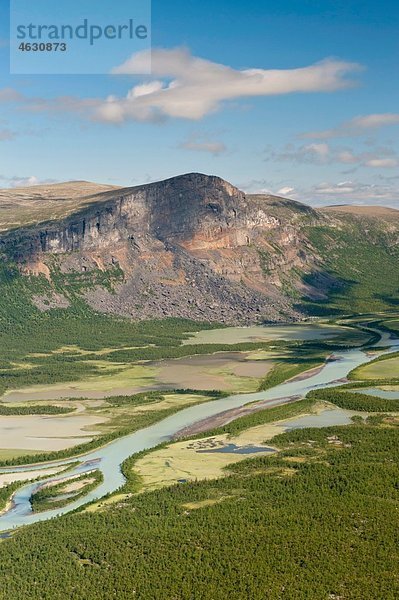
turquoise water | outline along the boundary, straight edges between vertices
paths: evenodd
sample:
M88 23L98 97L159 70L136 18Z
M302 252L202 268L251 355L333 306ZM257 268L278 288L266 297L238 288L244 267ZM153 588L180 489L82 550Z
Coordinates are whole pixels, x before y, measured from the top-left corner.
M387 390L383 390L376 388L360 388L349 391L356 393L360 393L375 396L380 398L389 399L399 399L399 390L393 391Z
M242 454L249 455L259 453L272 453L277 451L275 449L264 446L238 446L235 444L228 444L215 448L203 449L195 451L198 453L212 453L235 454Z
M120 470L121 463L134 454L146 449L152 448L170 439L182 429L226 410L239 407L252 402L268 400L268 407L284 404L289 396L305 396L308 391L322 387L330 387L341 384L340 380L356 367L373 359L359 348L333 353L337 360L327 362L322 370L306 380L284 383L264 392L232 395L228 397L184 409L165 419L151 426L116 440L105 446L78 458L46 463L47 468L78 461L80 463L71 469L67 475L72 476L92 470L94 465L103 472L104 481L87 495L63 508L37 513L31 511L30 496L43 484L43 480L22 486L14 495L12 508L0 516L0 532L32 523L49 519L69 512L119 489L126 481ZM320 416L304 417L290 423L291 427L321 426L347 424L350 420L349 411L341 411L337 410L323 411ZM382 340L375 346L390 346L391 350L399 347L399 340L390 338L384 332ZM27 471L26 467L1 469L0 472ZM59 481L57 476L46 478L47 482Z

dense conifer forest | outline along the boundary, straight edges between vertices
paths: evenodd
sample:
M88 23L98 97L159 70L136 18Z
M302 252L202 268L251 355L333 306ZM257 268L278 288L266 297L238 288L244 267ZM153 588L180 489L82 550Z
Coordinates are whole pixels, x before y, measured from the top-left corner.
M189 599L223 600L227 598L260 600L285 598L295 600L342 598L353 600L395 600L399 593L398 564L398 483L399 479L397 425L363 423L345 427L299 430L284 434L273 440L282 449L278 455L253 459L238 464L230 469L231 475L220 480L180 485L132 497L93 513L73 514L21 530L0 544L1 597L11 599L60 600L66 597L81 599Z

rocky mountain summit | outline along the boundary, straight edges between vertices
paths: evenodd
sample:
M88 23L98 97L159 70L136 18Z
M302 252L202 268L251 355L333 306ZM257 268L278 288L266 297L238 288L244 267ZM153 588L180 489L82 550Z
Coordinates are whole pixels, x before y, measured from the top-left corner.
M324 243L315 234L341 233L367 222L369 242L381 244L381 233L397 249L398 239L399 212L393 210L384 215L356 214L352 211L315 210L303 204L270 195L247 195L219 177L193 173L154 183L130 188L111 187L79 182L0 191L0 252L25 275L45 277L50 286L45 294L36 294L33 299L41 310L68 307L71 293L76 294L97 310L140 319L172 316L237 323L299 319L302 315L301 301L304 297L313 302L326 300L330 291L339 289L344 282L326 263ZM377 218L378 222L378 240L373 237Z

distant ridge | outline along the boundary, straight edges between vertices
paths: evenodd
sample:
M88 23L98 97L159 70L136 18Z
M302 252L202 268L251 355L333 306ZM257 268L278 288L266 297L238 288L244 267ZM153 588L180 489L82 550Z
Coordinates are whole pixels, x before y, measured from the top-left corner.
M339 204L335 205L332 205L318 209L327 212L339 212L369 216L374 216L376 217L391 214L395 215L399 214L399 208L395 208L391 207L375 205L366 205Z

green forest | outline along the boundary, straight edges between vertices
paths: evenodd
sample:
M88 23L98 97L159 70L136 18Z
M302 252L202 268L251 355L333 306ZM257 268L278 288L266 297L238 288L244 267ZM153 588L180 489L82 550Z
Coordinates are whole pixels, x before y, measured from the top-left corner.
M342 427L300 430L284 434L273 440L282 451L277 455L247 460L231 468L229 476L216 481L186 484L128 498L99 512L70 515L18 531L12 538L0 544L1 597L10 599L59 600L68 597L78 599L165 599L246 600L283 599L297 600L343 598L351 600L395 600L399 593L398 553L399 543L398 491L399 471L397 426L365 423ZM214 505L200 506L203 499L219 500ZM329 444L333 435L340 443Z

